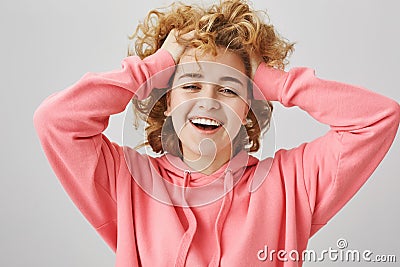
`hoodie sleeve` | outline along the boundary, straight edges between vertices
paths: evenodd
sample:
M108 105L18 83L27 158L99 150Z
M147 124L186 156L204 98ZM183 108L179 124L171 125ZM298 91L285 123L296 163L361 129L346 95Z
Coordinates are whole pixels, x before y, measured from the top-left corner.
M44 100L34 113L34 125L44 151L52 168L66 191L76 205L92 225L98 230L108 224L115 224L117 200L116 193L116 180L118 176L120 162L124 160L120 155L118 145L109 141L102 133L107 127L110 115L119 113L123 111L133 96L144 98L149 92L136 93L140 86L155 74L174 65L174 61L167 51L159 49L156 53L142 60L135 56L125 58L122 62L122 69L104 73L87 73L80 80L70 87L64 90L53 94ZM103 237L107 243L112 244L116 236L116 232ZM151 88L168 84L167 80L163 81L158 80L159 84L151 84Z
M316 232L346 204L372 174L389 149L394 139L399 125L400 115L400 107L398 103L388 98L368 90L359 87L333 81L322 80L316 77L313 70L306 68L295 68L287 72L271 68L262 63L257 70L254 81L260 91L255 93L255 98L260 98L260 93L268 100L277 101L287 107L297 106L309 114L318 121L330 126L330 130L324 135L309 143L303 144L287 153L290 157L288 166L294 166L296 174L302 174L296 179L303 179L312 215L312 223L310 236Z

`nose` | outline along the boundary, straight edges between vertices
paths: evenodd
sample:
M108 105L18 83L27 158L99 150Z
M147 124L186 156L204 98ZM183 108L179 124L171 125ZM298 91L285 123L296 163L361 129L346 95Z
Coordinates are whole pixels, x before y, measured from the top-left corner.
M198 100L197 98L196 104L199 108L207 110L218 109L222 106L221 105L217 99L216 90L214 85L208 84L207 85L203 85L203 87L200 94Z

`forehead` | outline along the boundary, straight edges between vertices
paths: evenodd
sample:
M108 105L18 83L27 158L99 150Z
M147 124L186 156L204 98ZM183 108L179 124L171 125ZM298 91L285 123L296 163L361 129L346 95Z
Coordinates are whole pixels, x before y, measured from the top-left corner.
M245 74L245 66L243 61L239 55L229 50L225 49L221 47L217 47L217 55L213 55L210 53L204 53L198 49L192 48L187 48L181 57L179 63L186 63L199 61L203 61L219 63L230 67L236 69L236 70Z
M184 74L191 74L185 76L186 78L201 79L207 82L212 82L229 81L231 77L240 81L244 86L246 83L248 78L245 74L245 66L240 56L230 51L218 48L216 56L207 53L203 53L193 48L188 48L180 59L179 63L176 70L175 80L178 79Z

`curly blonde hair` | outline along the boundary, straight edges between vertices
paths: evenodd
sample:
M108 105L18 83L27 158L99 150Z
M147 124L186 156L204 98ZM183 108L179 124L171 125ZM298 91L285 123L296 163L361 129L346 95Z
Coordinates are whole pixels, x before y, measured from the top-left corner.
M128 56L137 55L142 59L155 53L162 45L171 29L176 29L178 33L177 41L188 47L195 48L203 53L217 54L217 47L223 47L240 56L245 66L246 74L250 79L251 71L250 54L259 54L268 66L282 70L288 62L287 57L293 50L294 44L289 42L277 33L272 25L262 22L264 12L252 10L245 0L225 0L206 8L195 5L187 5L180 2L173 3L168 8L151 10L143 21L137 27L133 35L129 37L134 43L134 49L128 47ZM180 150L180 143L174 131L164 132L163 128L173 130L171 118L164 115L167 105L167 87L163 90L153 90L149 97L143 100L132 99L135 115L147 123L146 131L147 139L143 145L150 145L154 152L159 153L169 152L178 155ZM251 152L256 152L260 146L259 136L269 128L273 107L269 101L251 99L251 105L247 117L248 122L235 138L233 144L235 154L242 149L246 149ZM180 36L193 30L195 37L190 40L181 39ZM250 83L248 87L250 98L252 98L252 86Z

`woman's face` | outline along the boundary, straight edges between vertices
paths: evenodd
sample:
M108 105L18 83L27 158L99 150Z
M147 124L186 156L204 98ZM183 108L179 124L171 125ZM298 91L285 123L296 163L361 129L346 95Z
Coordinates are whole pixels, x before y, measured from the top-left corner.
M227 160L231 157L232 145L233 140L239 131L241 126L246 123L246 117L249 107L247 102L248 94L247 89L248 79L245 73L245 67L241 58L234 53L219 47L217 56L207 54L195 56L196 49L192 48L186 50L181 58L176 70L171 90L167 98L168 106L166 114L172 117L173 127L181 142L184 159L197 160L201 157L226 158Z

